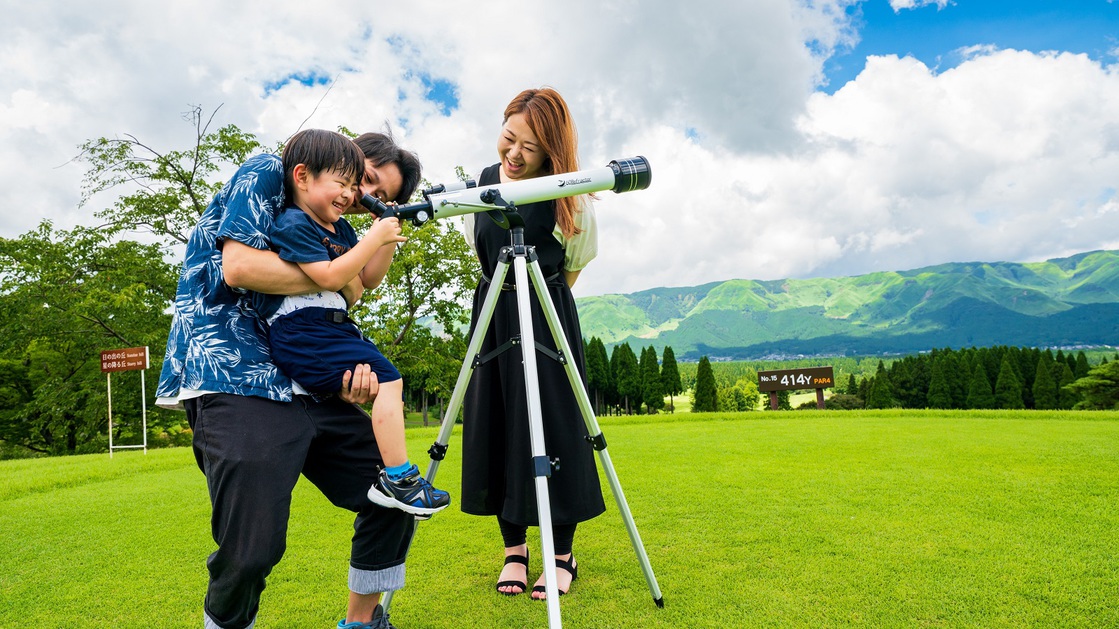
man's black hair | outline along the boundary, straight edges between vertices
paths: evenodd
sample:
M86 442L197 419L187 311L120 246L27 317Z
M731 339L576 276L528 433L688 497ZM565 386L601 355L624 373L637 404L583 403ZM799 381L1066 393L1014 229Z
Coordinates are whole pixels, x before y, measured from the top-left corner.
M365 133L352 140L364 155L368 159L378 168L392 162L398 167L402 178L402 187L396 198L391 200L407 204L419 183L421 175L421 165L417 155L398 146L389 131L384 133L374 132Z

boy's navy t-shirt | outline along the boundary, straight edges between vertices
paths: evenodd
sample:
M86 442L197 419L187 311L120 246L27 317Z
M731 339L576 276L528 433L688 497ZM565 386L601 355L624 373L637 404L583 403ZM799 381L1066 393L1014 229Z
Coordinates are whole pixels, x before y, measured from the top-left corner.
M308 263L332 260L340 256L357 244L358 240L357 233L343 217L333 224L334 232L329 231L313 220L308 214L298 207L288 207L276 218L270 237L272 250L276 251L282 260L295 263ZM284 299L282 295L259 295L254 301L254 307L263 318L267 319L276 313Z

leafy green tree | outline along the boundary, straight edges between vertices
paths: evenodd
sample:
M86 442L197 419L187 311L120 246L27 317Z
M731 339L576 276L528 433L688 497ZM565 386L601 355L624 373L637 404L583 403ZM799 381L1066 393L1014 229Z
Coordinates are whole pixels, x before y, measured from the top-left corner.
M641 386L638 360L632 349L628 343L623 343L614 347L611 357L611 364L612 378L614 382L621 406L626 414L631 414L630 403L641 404Z
M227 166L238 166L262 146L255 137L232 124L210 131L219 108L207 115L199 105L182 115L184 120L195 127L194 146L181 150L161 150L147 144L130 134L115 138L100 138L83 142L78 160L89 164L83 183L82 206L89 202L99 193L118 187L127 189L110 207L96 212L95 216L104 221L104 228L111 234L130 231L146 231L161 238L166 237L185 244L194 225L214 195L224 185L217 179L206 180Z
M0 345L26 366L26 375L13 372L14 384L0 394L0 439L18 441L22 450L51 453L103 450L105 441L104 378L95 362L101 350L147 344L153 361L145 376L148 395L154 394L169 327L168 307L173 298L181 253L179 248L222 183L213 176L226 166L236 166L262 147L255 137L231 124L211 132L216 112L206 116L198 106L183 116L195 129L192 147L166 152L129 135L87 141L76 159L87 164L81 205L91 204L110 191L120 193L111 206L94 212L102 226L57 233L48 222L18 239L3 239L0 252ZM473 279L475 265L460 236L447 226L430 225L415 232L399 253L374 306L367 302L354 310L355 319L365 319L366 330L398 364L408 386L417 388L425 405L429 394L445 395L453 383L464 354L462 305ZM114 429L127 438L130 415L140 416L124 406L123 399L139 396L139 378L113 377ZM157 408L148 400L149 445L165 436L183 434L185 416ZM130 232L148 232L151 244L118 240ZM438 333L415 324L421 320L434 322ZM411 260L410 253L430 260Z
M1025 408L1021 393L1022 385L1008 354L1003 360L995 386L994 392L997 409L1021 409Z
M740 378L731 385L727 386L719 386L717 392L717 411L737 412L751 411L756 409L760 398L760 394L756 383L752 380L745 378Z
M1052 375L1053 362L1051 357L1046 360L1047 354L1042 353L1036 368L1033 389L1034 408L1041 410L1057 409L1059 402L1057 384Z
M100 352L115 348L148 346L152 361L144 376L147 391L154 392L170 322L166 312L173 297L177 267L165 261L164 252L159 245L115 240L107 232L83 227L68 232L55 230L46 220L38 228L15 239L0 239L0 348L5 356L19 357L27 372L14 369L0 412L5 424L0 430L0 438L29 452L55 454L100 451L107 442L106 378L100 370ZM114 376L114 427L121 437L135 436L140 443L140 372ZM174 425L178 433L184 416L152 407L148 417L149 431L156 436Z
M1119 409L1119 362L1112 362L1090 369L1086 376L1075 381L1066 388L1077 395L1080 401L1073 406L1075 410L1114 410Z
M697 369L692 408L693 412L713 412L717 410L717 390L715 378L708 357L703 355L700 359Z
M672 347L666 345L663 350L661 364L661 380L663 392L669 396L669 411L674 413L674 406L673 397L680 394L683 390L679 370Z

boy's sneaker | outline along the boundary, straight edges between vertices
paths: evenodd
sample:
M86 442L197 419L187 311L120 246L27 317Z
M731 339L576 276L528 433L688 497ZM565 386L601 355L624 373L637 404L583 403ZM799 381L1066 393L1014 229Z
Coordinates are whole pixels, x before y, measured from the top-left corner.
M388 620L388 615L379 603L375 609L371 621L367 623L357 622L353 622L347 623L344 618L338 622L337 629L396 629Z
M450 503L450 498L447 492L434 488L426 479L421 476L417 466L413 464L405 476L397 480L392 480L383 468L380 472L377 479L368 492L368 498L373 502L383 507L399 509L411 514L421 516L429 516L447 507Z

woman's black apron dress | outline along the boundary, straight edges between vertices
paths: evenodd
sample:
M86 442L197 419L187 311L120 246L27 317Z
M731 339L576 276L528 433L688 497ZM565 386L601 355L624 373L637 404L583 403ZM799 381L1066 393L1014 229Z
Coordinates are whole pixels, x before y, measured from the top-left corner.
M523 345L517 344L475 368L464 401L461 509L471 515L497 515L514 524L539 526L525 383L521 353ZM553 471L548 485L553 525L574 524L595 517L605 510L594 457L583 418L563 366L544 352L536 352L546 454L561 461L559 469ZM554 201L517 206L525 221L524 241L534 247L551 297L573 354L568 360L574 361L585 383L585 359L575 300L561 273L565 250L552 234L555 228ZM509 233L483 213L475 214L475 243L483 274L475 293L470 329L473 333L502 248L511 244ZM479 355L484 357L520 333L515 291L502 290ZM535 342L556 353L550 330L534 290L530 289ZM499 184L499 164L484 169L477 185ZM504 284L515 285L514 268L510 263Z

